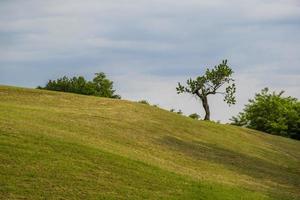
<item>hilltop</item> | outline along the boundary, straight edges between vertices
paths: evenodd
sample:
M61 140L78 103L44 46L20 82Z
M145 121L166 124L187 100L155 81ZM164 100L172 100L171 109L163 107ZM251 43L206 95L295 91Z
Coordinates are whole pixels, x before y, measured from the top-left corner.
M267 134L244 128L191 119L156 107L128 101L33 89L27 89L0 85L0 199L204 199L220 200L249 199L300 199L300 141Z

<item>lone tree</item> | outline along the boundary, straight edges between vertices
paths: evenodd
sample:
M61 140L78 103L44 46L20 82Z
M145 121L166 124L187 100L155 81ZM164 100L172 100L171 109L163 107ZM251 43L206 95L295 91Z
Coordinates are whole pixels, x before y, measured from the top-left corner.
M234 79L232 79L233 70L227 65L227 60L223 60L222 63L212 69L207 69L204 75L198 76L195 80L191 79L191 78L187 80L187 86L182 86L180 82L176 88L178 94L185 93L189 93L199 98L200 98L201 102L206 114L204 120L210 120L210 110L207 97L210 95L221 94L224 96L224 100L229 106L236 103L235 96L236 88L234 83ZM222 87L227 85L224 91L219 91Z

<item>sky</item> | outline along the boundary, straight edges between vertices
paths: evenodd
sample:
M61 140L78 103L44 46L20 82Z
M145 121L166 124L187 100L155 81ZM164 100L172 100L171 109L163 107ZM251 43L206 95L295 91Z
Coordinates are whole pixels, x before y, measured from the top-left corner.
M20 0L0 0L0 84L34 88L39 85L45 85L49 79L55 79L64 75L71 76L83 75L88 79L92 78L96 72L105 72L114 83L115 88L122 98L134 101L144 99L165 109L181 109L186 115L197 112L203 117L204 113L199 99L188 95L177 95L176 90L177 82L185 82L189 77L194 78L203 74L207 67L213 67L226 58L233 70L237 88L237 104L230 107L223 102L223 97L217 95L209 97L212 119L216 121L227 122L229 118L242 110L248 99L265 87L277 91L286 90L285 94L300 98L300 0L292 0L156 0Z

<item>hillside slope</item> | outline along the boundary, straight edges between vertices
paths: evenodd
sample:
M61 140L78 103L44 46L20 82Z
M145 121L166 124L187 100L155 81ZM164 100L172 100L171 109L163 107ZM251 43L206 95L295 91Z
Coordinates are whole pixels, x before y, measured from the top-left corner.
M293 140L228 125L222 125L210 122L198 121L154 107L122 100L117 100L56 92L0 86L0 199L211 199L215 200L252 199L300 199L300 142Z

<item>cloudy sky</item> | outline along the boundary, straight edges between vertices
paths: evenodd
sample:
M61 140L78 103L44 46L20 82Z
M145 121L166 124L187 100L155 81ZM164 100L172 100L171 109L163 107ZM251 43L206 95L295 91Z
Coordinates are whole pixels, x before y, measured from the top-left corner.
M49 79L54 79L63 75L83 75L88 78L92 78L93 73L103 71L114 81L118 93L125 99L135 100L146 99L167 109L174 108L183 110L185 114L197 112L204 116L200 103L195 98L187 95L177 95L175 89L177 82L199 75L208 67L216 65L223 59L228 59L230 66L234 69L237 86L237 105L229 107L223 102L221 96L210 97L211 110L213 119L225 122L233 115L240 111L249 98L264 87L269 87L273 90L285 90L287 95L300 98L300 0L294 0L134 0L0 0L0 84L28 87L34 87L45 84Z

